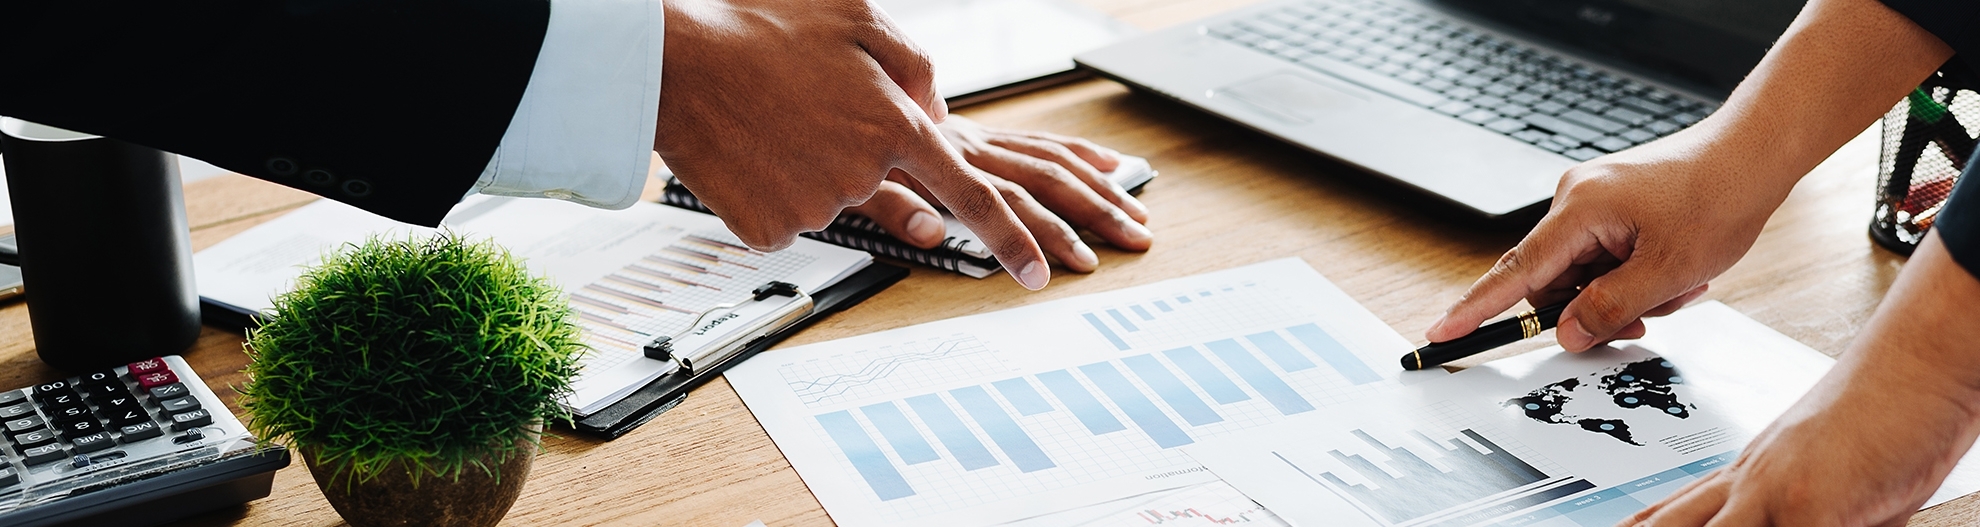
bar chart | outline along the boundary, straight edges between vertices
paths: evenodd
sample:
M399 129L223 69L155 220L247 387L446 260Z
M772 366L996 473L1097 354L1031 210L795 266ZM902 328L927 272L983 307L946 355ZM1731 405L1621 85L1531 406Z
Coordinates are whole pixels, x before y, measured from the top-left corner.
M1173 465L1188 465L1187 457L1174 449L1208 437L1274 422L1364 394L1384 378L1316 324L1306 323L1113 359L1001 378L811 415L817 433L832 443L878 502L904 502L908 509L949 507L998 497L997 492L955 492L959 487L980 486L1017 492L1077 484ZM832 379L871 379L883 370L938 366L942 360L971 360L960 351L984 346L974 339L956 338L922 352L900 353L886 360L871 359L858 369L862 376L839 376ZM817 389L821 380L788 376L797 365L786 365L786 380L796 393ZM979 357L994 354L983 349L972 353Z

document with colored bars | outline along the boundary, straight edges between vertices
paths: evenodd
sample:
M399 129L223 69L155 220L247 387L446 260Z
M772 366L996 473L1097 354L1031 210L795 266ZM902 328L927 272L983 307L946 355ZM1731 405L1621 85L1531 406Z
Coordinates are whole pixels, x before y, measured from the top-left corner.
M1299 259L1284 260L766 353L728 371L725 375L831 515L840 525L994 525L1217 480L1178 448L1382 392L1391 386L1445 375L1440 372L1403 373L1391 363L1410 344Z
M752 290L771 280L790 282L809 292L829 286L872 263L870 254L804 239L776 254L749 250L714 216L641 201L627 210L607 211L561 201L478 196L462 201L442 223L471 240L490 238L523 260L526 267L549 278L567 293L591 350L583 357L574 395L564 404L580 415L592 414L672 370L672 363L646 359L641 348L657 336L677 334L715 305L749 299ZM326 251L376 235L389 239L435 231L387 220L340 203L322 199L195 254L195 267L201 296L252 313L272 308L272 297L291 288L305 266L317 262ZM691 349L742 328L778 307L773 302L747 303L704 334L676 340L679 349Z

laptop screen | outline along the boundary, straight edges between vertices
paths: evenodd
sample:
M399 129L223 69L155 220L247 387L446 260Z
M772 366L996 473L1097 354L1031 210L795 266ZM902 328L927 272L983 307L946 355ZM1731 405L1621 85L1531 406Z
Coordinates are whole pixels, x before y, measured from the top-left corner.
M1724 96L1754 67L1797 15L1806 0L1443 0L1445 4L1458 6L1515 26L1647 69L1669 74Z

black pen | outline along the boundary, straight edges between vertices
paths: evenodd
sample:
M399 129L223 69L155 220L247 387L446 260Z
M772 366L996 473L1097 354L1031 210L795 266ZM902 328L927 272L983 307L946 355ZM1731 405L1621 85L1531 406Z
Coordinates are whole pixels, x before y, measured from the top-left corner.
M1407 370L1421 370L1481 353L1508 344L1537 336L1545 330L1554 328L1568 302L1564 301L1520 314L1512 318L1484 325L1468 335L1444 342L1429 344L1401 357L1401 366Z

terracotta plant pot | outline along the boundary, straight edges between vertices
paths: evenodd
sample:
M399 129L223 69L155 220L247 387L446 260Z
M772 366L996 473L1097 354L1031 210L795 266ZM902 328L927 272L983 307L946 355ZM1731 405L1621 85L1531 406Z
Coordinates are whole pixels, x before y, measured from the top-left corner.
M471 465L456 478L424 475L415 488L407 471L396 462L370 481L351 481L349 473L318 464L318 453L307 445L298 449L327 500L344 520L355 527L416 526L452 527L480 527L497 525L519 497L533 461L535 451L527 450L500 463L497 467L499 478ZM484 458L484 464L495 460Z

